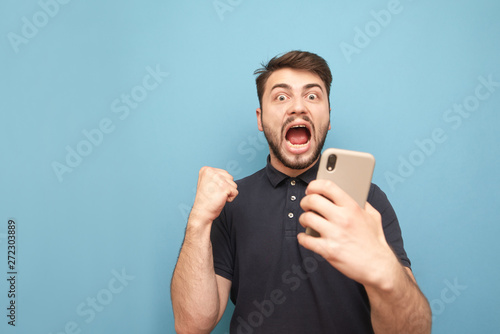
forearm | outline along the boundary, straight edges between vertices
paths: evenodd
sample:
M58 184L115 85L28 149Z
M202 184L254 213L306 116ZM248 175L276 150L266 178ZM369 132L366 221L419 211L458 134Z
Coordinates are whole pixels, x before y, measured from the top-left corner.
M192 221L187 224L186 235L184 241L172 279L171 286L171 295L177 332L184 332L209 333L215 326L219 318L220 304L217 282L214 270L213 261L212 248L210 240L210 232L211 224L198 224Z
M415 282L408 269L396 263L392 269L392 274L387 276L388 284L382 289L365 286L370 301L372 325L375 333L380 334L402 333L413 334L426 334L431 332L431 312L429 304Z

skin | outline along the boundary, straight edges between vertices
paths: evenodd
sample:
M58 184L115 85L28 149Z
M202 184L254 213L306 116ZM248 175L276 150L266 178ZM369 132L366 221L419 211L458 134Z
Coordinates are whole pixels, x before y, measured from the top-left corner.
M209 167L203 167L199 173L197 191L194 204L188 220L185 237L171 283L171 296L174 313L175 327L176 333L210 333L222 316L226 307L232 282L214 273L212 247L210 239L211 224L220 213L226 202L232 202L238 193L237 186L232 177L227 171Z
M375 333L430 333L431 315L429 304L419 289L410 269L402 266L385 240L380 214L368 203L362 208L335 184L326 180L315 180L310 183L301 204L305 212L298 218L302 226L312 228L321 234L317 238L301 233L297 236L299 244L321 255L333 266L347 276L364 285L370 302L372 323ZM195 201L187 224L185 238L172 279L171 292L176 329L177 333L210 333L224 313L231 286L230 281L215 274L210 239L211 224L217 218L225 204L234 200L238 193L237 186L230 174L223 170L204 166L200 171ZM310 72L285 68L276 71L268 78L262 99L262 107L256 110L258 129L264 132L269 143L271 164L279 171L292 177L299 175L311 167L318 159L327 131L331 129L329 104L324 84L318 76ZM307 145L292 145L285 140L287 128L295 125L307 126L311 135Z
M333 182L324 180L316 180L311 182L306 190L306 195L300 203L305 212L298 218L301 226L314 228L321 235L318 239L301 232L298 236L299 244L321 255L333 266L345 275L365 286L371 306L371 320L375 333L431 333L431 310L426 298L421 292L410 269L401 265L386 240L383 232L381 216L368 202L363 209L349 196Z
M270 146L270 155L271 163L276 169L285 174L294 177L306 171L317 161L327 133L331 129L330 120L330 111L326 87L318 76L305 70L294 70L286 68L275 71L268 79L262 99L262 107L256 110L257 121L259 130L264 132ZM304 125L309 129L311 136L308 144L301 147L296 147L285 140L286 130L293 125Z

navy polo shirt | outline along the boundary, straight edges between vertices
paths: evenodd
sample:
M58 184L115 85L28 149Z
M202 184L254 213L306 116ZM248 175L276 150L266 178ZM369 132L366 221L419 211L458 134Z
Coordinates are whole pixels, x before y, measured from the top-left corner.
M299 245L296 235L305 230L297 220L303 211L300 206L300 201L305 195L305 190L309 182L316 178L318 163L303 174L292 178L276 170L268 161L267 166L253 175L237 181L239 194L232 203L227 203L220 215L213 223L211 237L213 249L215 273L232 281L230 297L235 306L230 328L231 333L373 333L370 317L370 305L364 287L339 272L320 256ZM372 183L367 201L381 213L385 237L404 266L410 267L410 262L406 254L397 217L385 194Z

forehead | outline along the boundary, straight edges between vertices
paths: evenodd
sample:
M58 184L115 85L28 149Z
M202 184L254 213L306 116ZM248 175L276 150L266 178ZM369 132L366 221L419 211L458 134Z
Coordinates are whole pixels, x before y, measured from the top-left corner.
M305 70L301 70L288 68L284 68L275 71L270 75L266 83L265 92L269 92L275 85L280 84L286 84L292 87L292 89L301 89L305 86L309 84L316 84L320 85L324 92L326 91L324 83L318 75L312 72Z

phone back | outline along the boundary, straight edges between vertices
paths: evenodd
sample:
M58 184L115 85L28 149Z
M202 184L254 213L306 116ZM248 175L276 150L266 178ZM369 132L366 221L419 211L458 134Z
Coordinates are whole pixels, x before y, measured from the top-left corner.
M333 148L329 148L322 153L317 178L320 179L328 179L333 181L347 193L362 207L365 205L370 187L375 163L375 158L371 154L362 152L352 151Z

